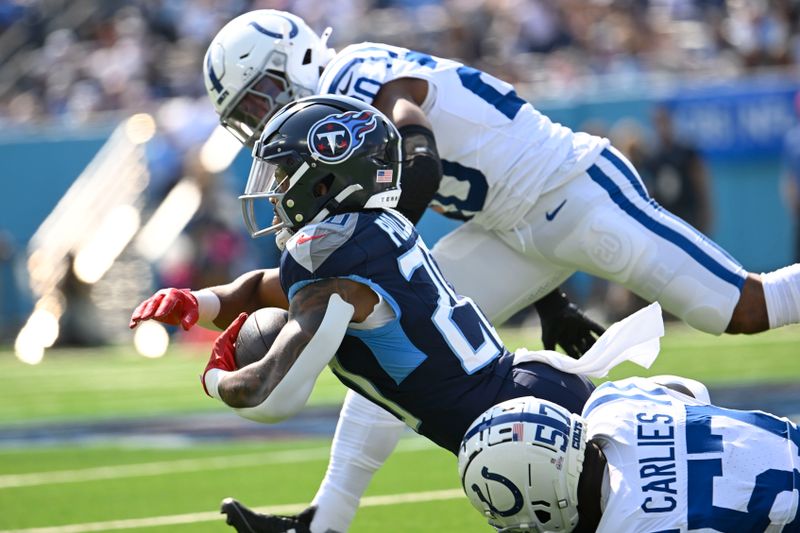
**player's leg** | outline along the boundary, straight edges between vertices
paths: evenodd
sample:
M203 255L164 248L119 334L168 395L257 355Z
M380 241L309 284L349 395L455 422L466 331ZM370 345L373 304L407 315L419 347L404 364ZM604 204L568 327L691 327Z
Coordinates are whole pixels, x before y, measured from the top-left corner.
M406 426L394 416L351 390L345 398L333 440L328 467L324 478L309 508L298 515L284 516L263 514L252 511L240 502L229 498L222 502L222 513L227 514L227 523L242 533L300 533L307 531L314 533L332 533L348 531L361 498L375 472L383 464L395 447Z
M458 293L469 297L475 302L494 325L498 325L520 310L530 305L556 288L572 274L573 270L553 263L535 252L523 253L526 243L512 234L508 240L500 239L496 232L485 229L474 223L467 222L438 241L431 251L446 279L451 282Z
M567 184L542 196L537 207L527 218L535 248L548 259L622 284L648 301L658 300L665 309L698 329L716 334L726 331L750 333L767 329L768 308L772 313L769 323L781 324L799 320L793 313L800 312L800 290L785 290L792 284L797 287L798 271L791 266L782 281L772 281L779 273L765 275L771 281L762 289L760 277L750 274L723 250L688 224L664 210L649 198L637 174L621 154L611 149L605 151L596 164ZM785 305L769 304L777 295L771 295L770 283L781 284L781 293L786 298ZM566 201L558 216L551 220L546 217L547 209Z
M311 532L336 531L343 532L349 528L362 496L375 472L383 464L395 447L405 429L405 424L383 409L350 389L345 398L333 440L328 468L312 504L317 509L311 524Z

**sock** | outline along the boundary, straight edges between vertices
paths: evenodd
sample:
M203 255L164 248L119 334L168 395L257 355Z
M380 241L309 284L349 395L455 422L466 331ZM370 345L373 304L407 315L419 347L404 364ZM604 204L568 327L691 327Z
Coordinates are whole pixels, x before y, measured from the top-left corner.
M800 264L794 264L760 276L765 296L770 329L800 322Z
M350 526L362 496L375 472L385 461L396 445L406 425L375 404L352 391L348 391L340 416L332 444L330 460L324 479L312 503L317 509L310 527L312 533L345 532Z

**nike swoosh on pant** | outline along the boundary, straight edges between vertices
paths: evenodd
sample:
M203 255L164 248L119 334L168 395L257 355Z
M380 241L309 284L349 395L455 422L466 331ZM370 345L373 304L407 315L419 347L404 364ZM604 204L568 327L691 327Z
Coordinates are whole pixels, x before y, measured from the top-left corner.
M555 209L549 212L546 212L545 216L547 221L552 221L563 207L567 201L567 199L564 199Z

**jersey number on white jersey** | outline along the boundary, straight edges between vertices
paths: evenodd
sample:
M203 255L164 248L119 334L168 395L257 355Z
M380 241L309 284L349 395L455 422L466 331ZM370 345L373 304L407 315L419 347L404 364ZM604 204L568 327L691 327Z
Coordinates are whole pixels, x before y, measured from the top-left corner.
M744 511L714 505L715 478L723 478L718 483L724 483L723 458L726 446L723 436L714 432L712 425L717 426L724 424L721 420L726 419L738 422L750 428L747 439L781 439L786 445L782 452L798 454L800 442L800 433L794 424L763 412L730 410L710 405L697 406L686 405L686 444L689 457L687 464L688 478L688 527L689 531L707 528L723 532L764 531L771 522L770 514L779 495L784 492L797 503L797 492L800 485L800 473L797 469L785 470L770 468L756 474L751 495ZM800 532L800 518L795 518L783 528L783 532ZM726 472L729 476L741 478L742 473ZM777 523L782 523L786 517L772 516ZM784 510L792 505L782 505ZM765 450L774 449L765 445ZM723 500L717 496L717 503ZM776 459L785 459L785 455Z

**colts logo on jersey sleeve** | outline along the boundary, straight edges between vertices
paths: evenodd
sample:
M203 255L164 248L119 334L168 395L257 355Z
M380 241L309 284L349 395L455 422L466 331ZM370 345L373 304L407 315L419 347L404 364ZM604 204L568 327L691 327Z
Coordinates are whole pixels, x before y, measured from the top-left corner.
M350 111L340 114L330 115L317 122L309 131L307 142L313 156L327 163L335 164L347 160L354 150L363 144L365 135L375 129L377 125L374 113L367 111Z

